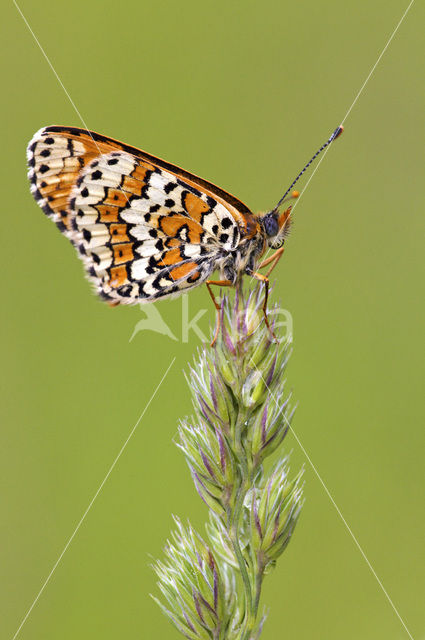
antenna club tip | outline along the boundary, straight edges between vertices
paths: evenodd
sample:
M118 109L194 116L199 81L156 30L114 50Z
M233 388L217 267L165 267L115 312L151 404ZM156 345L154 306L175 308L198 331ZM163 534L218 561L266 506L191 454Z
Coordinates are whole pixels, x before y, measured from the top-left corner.
M300 194L301 193L297 190L294 190L291 195L293 199L294 198L298 198Z
M338 138L343 132L344 131L344 127L345 126L341 125L336 129L335 137L334 139Z

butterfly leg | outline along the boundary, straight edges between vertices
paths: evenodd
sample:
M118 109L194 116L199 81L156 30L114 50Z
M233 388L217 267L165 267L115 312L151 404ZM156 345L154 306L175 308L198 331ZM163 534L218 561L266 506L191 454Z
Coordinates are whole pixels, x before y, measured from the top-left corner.
M223 287L227 287L232 286L232 282L228 280L207 280L205 284L206 284L209 293L217 312L217 316L216 327L214 337L212 341L210 346L212 347L215 343L217 339L219 332L221 324L221 314L220 316L221 309L221 305L217 301L212 291L211 286L212 285Z
M252 277L264 283L265 287L265 293L263 305L262 309L265 322L270 334L277 343L278 340L271 328L268 320L267 311L267 306L269 294L269 278L265 275L256 272L252 273Z
M282 247L277 250L276 250L274 254L267 259L262 262L258 267L258 269L261 269L271 264L271 266L266 273L266 277L268 277L279 261L282 256L284 251L284 247Z

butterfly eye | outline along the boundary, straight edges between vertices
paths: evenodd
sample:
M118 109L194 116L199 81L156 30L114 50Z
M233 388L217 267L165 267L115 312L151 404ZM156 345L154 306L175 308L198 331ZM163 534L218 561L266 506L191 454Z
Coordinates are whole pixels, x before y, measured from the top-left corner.
M264 229L267 236L270 237L277 235L279 230L279 226L277 216L275 213L272 212L265 215L263 219Z

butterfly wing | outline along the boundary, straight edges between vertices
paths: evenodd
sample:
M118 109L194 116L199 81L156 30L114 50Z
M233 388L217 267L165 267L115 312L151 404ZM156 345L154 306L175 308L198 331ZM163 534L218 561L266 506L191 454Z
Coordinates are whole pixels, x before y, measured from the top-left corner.
M75 246L83 260L89 278L94 284L99 295L113 304L145 302L178 294L205 281L211 274L223 252L235 250L246 231L250 214L249 209L234 197L202 179L137 149L89 131L70 127L50 126L37 132L28 147L29 178L33 195L44 211Z

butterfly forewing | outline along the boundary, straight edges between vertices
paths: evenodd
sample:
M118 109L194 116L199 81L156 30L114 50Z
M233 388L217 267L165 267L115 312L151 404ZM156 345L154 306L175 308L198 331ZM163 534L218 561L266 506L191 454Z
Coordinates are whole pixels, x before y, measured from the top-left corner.
M132 303L148 301L178 293L201 283L210 276L222 251L231 251L237 247L244 230L246 207L235 198L206 181L134 148L86 130L62 127L48 127L36 133L28 148L29 176L33 195L45 212L76 247L84 262L88 276L94 283L99 294L112 303Z

